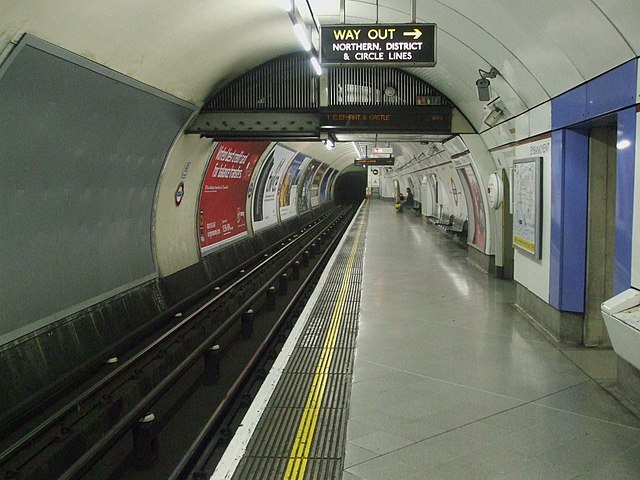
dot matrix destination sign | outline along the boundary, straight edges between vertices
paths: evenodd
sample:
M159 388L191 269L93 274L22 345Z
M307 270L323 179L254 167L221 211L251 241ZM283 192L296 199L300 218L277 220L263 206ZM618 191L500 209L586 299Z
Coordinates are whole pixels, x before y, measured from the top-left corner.
M434 66L436 62L436 24L377 24L373 25L341 25L321 26L321 46L320 50L321 62L323 66L334 65L389 65Z

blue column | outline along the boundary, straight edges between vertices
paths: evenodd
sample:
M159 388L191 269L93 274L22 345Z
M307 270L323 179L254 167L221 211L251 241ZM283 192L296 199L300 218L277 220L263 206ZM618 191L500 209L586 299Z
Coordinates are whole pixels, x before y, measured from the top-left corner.
M589 138L586 132L564 129L552 133L552 151L551 240L550 302L557 310L584 313L586 266L587 214L588 184L588 158Z
M636 108L632 107L618 113L617 142L616 202L616 227L614 273L614 295L630 288L631 283L632 242L634 195L636 128Z

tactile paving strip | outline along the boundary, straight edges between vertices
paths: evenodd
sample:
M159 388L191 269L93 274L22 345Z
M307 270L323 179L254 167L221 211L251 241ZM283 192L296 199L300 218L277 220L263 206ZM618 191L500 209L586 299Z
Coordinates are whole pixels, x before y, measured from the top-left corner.
M366 205L358 215L335 261L299 340L269 403L233 476L234 480L267 480L284 479L287 466L292 459L297 434L306 408L308 413L308 399L317 379L318 365L330 344L331 362L326 370L322 401L319 408L314 410L315 427L310 448L305 458L304 472L287 478L313 480L341 478L343 469L346 433L360 301L367 210ZM337 330L330 339L332 323Z

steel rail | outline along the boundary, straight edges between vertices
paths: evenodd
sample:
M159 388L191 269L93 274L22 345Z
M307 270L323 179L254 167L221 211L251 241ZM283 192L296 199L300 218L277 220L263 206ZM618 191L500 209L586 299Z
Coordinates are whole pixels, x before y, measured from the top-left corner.
M280 316L256 351L226 394L196 438L168 479L177 480L184 478L186 474L200 469L204 463L203 459L210 455L211 446L203 444L212 436L212 432L221 421L222 417L248 380L256 365L266 352L272 343L273 339L280 329L285 321L291 314L295 306L309 286L313 282L318 271L326 265L325 258L330 257L344 232L349 227L346 223L339 233L333 238L330 245L324 251L321 256L298 289L295 295Z
M49 430L66 415L75 410L84 402L95 395L99 391L119 377L130 371L134 365L154 351L160 348L163 343L191 324L196 317L227 295L230 291L248 281L255 273L281 257L295 246L299 244L332 217L327 216L304 228L300 235L294 238L267 258L261 261L254 267L235 281L220 291L213 297L203 304L181 321L130 358L78 396L71 402L62 407L40 424L0 453L0 465L6 463L15 454L27 445ZM313 243L312 239L307 246Z
M218 339L228 331L249 307L254 304L275 281L290 268L290 262L286 263L262 286L231 315L177 366L172 372L167 375L153 388L126 414L110 429L105 433L99 441L86 451L60 476L58 480L78 480L121 438L130 431L134 424L148 411L148 407L160 399L182 376L187 370L193 366ZM311 238L300 251L302 252L312 245L316 238L322 235L323 230L319 234ZM251 271L255 273L260 267L275 259L273 255ZM204 306L187 317L192 319L204 310ZM286 250L293 244L293 240L280 251ZM304 239L309 230L303 235L294 240ZM232 285L224 291L231 291ZM234 287L238 285L238 281L233 283ZM185 323L187 319L180 323ZM214 302L206 302L210 304Z

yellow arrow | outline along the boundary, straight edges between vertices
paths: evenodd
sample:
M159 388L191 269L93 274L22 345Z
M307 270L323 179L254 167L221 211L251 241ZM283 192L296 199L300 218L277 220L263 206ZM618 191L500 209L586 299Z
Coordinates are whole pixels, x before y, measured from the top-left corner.
M409 32L404 32L403 35L406 36L413 36L415 41L416 40L418 39L422 36L422 32L418 28L414 28L414 30Z

